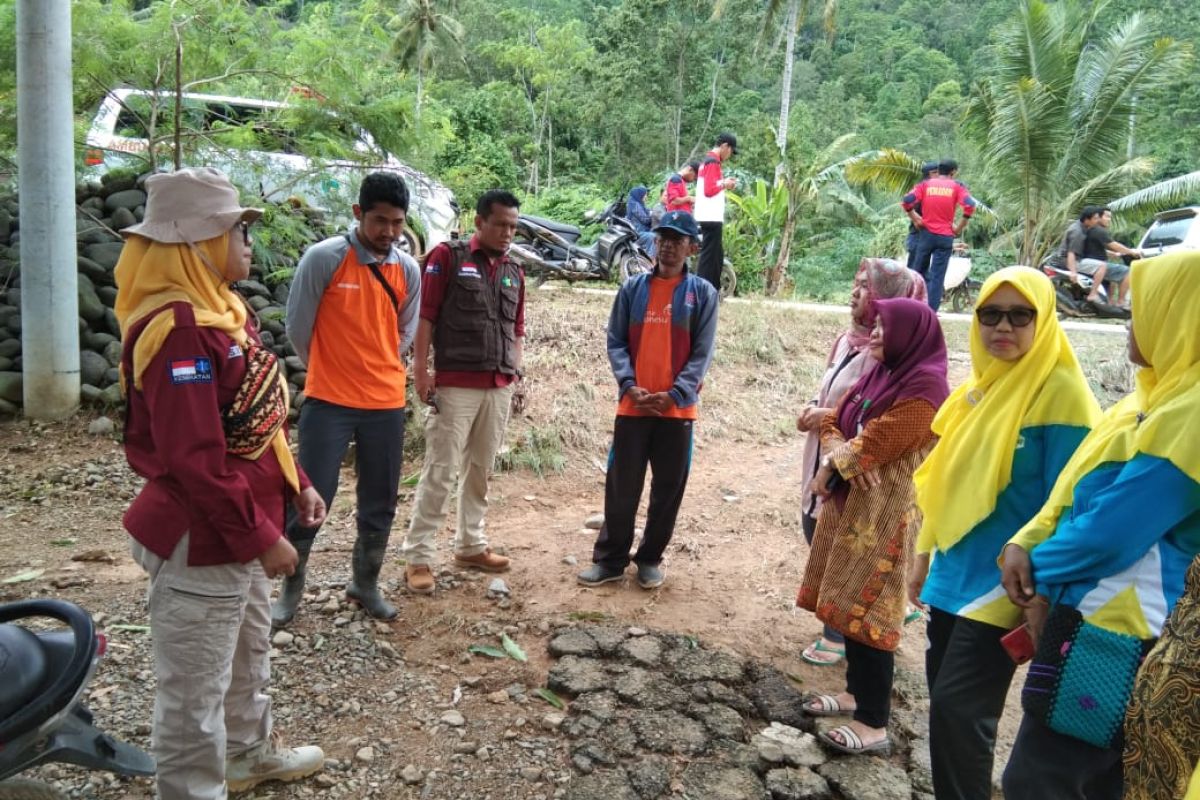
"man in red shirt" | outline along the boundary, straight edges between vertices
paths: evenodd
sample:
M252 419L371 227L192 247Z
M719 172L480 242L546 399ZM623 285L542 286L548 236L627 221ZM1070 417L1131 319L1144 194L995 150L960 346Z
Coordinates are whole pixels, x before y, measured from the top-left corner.
M955 237L965 228L977 205L965 186L955 179L959 167L954 160L944 160L938 165L939 174L921 182L903 198L902 206L919 232L914 269L926 279L929 305L936 311L940 304L944 287L944 280ZM960 221L955 221L957 210L960 206L963 212ZM915 210L919 203L921 208L920 213Z
M672 174L666 184L661 200L666 212L681 211L693 213L696 198L688 192L688 184L695 183L701 162L693 160L684 165L678 172Z
M699 170L695 195L694 217L699 226L702 238L696 274L708 281L719 290L724 261L723 246L723 222L725 214L725 191L735 187L735 179L723 177L722 163L737 154L737 138L731 133L725 132L718 135L715 146L706 156Z
M425 426L425 457L404 549L407 588L414 593L431 594L436 586L431 568L436 556L436 536L445 521L449 498L458 477L457 529L454 547L456 565L492 572L507 571L510 559L491 552L484 530L489 472L503 439L515 384L520 378L524 331L524 276L520 266L508 258L507 252L515 233L519 212L518 198L506 191L495 190L485 193L476 204L475 233L470 240L443 243L430 252L423 274L420 319L416 336L413 370L417 396L431 408ZM434 372L429 371L429 350L434 349Z

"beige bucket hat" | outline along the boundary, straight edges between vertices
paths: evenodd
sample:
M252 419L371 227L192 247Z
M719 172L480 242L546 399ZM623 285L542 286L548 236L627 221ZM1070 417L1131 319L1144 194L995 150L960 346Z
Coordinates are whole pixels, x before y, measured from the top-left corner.
M253 222L262 217L262 209L241 207L237 190L223 173L213 168L204 167L182 169L175 172L154 174L144 179L147 198L143 222L120 230L123 236L137 235L161 243L196 243L217 237L233 228L240 221Z

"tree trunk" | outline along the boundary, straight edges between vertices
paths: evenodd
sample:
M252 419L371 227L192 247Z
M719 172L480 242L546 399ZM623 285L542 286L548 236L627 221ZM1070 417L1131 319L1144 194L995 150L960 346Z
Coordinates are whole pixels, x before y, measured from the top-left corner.
M414 126L419 130L420 126L421 110L423 90L423 70L422 66L419 62L417 65L417 85L415 102L414 107Z
M789 200L788 211L783 230L780 238L778 254L774 265L769 269L765 283L765 291L768 296L774 296L780 290L782 279L790 259L790 254L796 226L798 213L798 206L789 190ZM781 185L775 190L788 190Z
M675 97L676 101L673 118L674 152L672 164L672 169L678 169L680 162L680 157L682 122L683 106L685 95L686 62L685 57L686 48L681 45L677 61L676 88Z
M781 108L776 140L779 153L779 161L776 168L775 178L777 186L782 179L785 168L786 152L788 137L791 93L794 64L794 53L800 0L789 0L786 27L786 43L781 92Z
M183 123L182 114L182 68L183 46L181 34L178 25L174 25L173 29L176 41L175 54L175 67L174 106L175 110L174 127L174 167L176 171L182 169L182 156L181 133Z

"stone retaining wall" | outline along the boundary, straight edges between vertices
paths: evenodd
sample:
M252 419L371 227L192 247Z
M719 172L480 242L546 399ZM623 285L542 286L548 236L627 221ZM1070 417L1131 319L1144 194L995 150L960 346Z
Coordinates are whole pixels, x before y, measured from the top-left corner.
M110 172L101 179L82 182L76 188L81 394L82 403L113 407L122 403L117 370L121 355L120 330L113 309L117 292L113 275L123 244L118 231L143 219L145 198L141 177ZM17 197L0 195L0 414L19 414L23 400L20 235ZM281 357L293 393L293 415L303 402L305 372L284 332L283 315L291 279L279 274L295 263L294 257L267 253L273 265L269 272L259 262L258 248L250 279L237 285L251 307L259 314L264 342ZM310 241L318 241L331 233L319 217L280 207L279 212L295 216L302 230L308 231Z

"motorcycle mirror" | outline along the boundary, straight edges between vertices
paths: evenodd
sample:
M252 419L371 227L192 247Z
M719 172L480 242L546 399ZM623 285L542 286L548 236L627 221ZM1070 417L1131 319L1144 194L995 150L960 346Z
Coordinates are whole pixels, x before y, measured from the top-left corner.
M595 220L599 215L598 211L593 210L589 210L584 214L583 218L589 222Z

